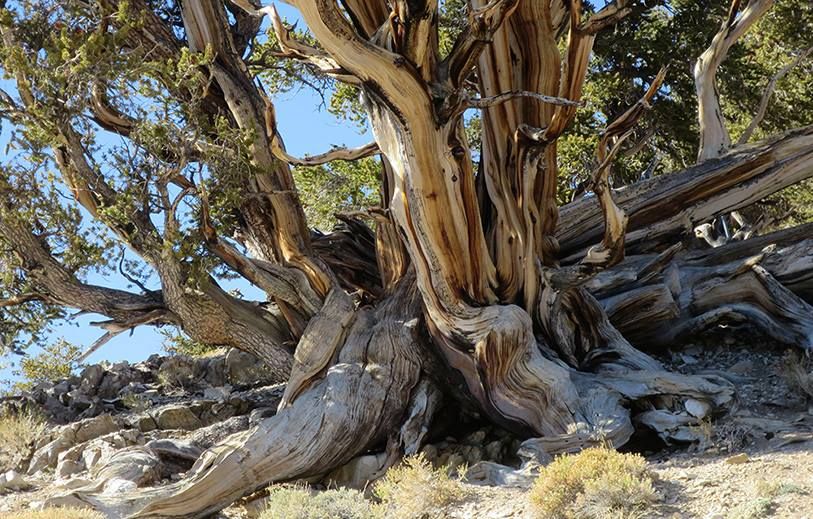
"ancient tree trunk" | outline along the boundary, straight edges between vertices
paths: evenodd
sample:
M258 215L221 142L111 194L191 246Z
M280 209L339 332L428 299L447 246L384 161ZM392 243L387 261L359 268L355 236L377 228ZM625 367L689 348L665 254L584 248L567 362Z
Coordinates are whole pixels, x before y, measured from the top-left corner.
M608 125L599 140L590 186L595 196L557 207L557 143L578 109L596 33L631 11L622 0L586 17L579 0L472 2L469 21L446 57L438 53L438 1L368 1L293 0L319 46L298 41L273 9L248 0L233 0L231 17L220 0L181 1L184 42L143 2L133 2L152 14L127 37L134 49L150 41L161 55L178 56L182 45L213 58L200 65L209 79L202 102L207 114L223 113L222 123L247 136L240 195L235 211L237 241L218 235L206 185L181 176L170 180L182 192L172 199L165 179L156 188L159 206L139 208L125 225L106 216L116 199L112 183L94 173L75 127L69 121L58 124L57 165L79 204L110 228L159 275L161 295L119 294L128 306L99 307L114 319L149 319L180 324L193 338L232 345L256 354L289 380L277 414L205 453L183 481L114 497L90 488L69 489L53 503L88 503L114 517L202 517L271 482L320 477L368 449L385 449L396 455L418 451L441 389L462 388L442 395L475 404L483 415L555 455L606 442L619 447L631 438L634 420L668 438L676 433L651 417L678 416L692 400L711 413L723 411L733 397L731 385L718 377L687 377L665 371L657 360L632 346L661 346L723 322L749 322L782 341L812 347L810 246L796 231L724 246L711 253L683 253L678 243L698 222L735 210L813 175L813 126L719 155L729 144L714 91L714 73L730 45L772 2L756 0L739 16L739 1L697 68L705 163L614 191L609 182L613 159L660 89L665 70L652 79L640 100ZM276 125L274 108L244 61L244 51L264 15L270 17L281 57L304 62L316 72L357 86L376 142L353 150L338 149L302 160L288 155ZM359 158L376 152L382 156L382 207L369 211L378 220L376 236L360 222L344 217L344 227L330 236L310 234L288 165ZM224 292L209 275L190 287L188 263L176 258L174 237L183 232L174 211L185 196L195 197L199 228L187 238L267 294L267 304L254 305ZM37 263L20 267L41 284L43 296L84 309L83 294L99 299L112 294L81 283L64 271L36 236L0 221L0 237L9 242L16 233L27 238L14 246L17 255L37 256ZM472 107L483 110L483 148L476 174L462 114ZM95 95L94 112L112 131L133 139L129 120ZM22 66L16 77L28 106L37 104ZM36 267L54 261L53 274L43 275ZM152 220L159 211L166 217L161 230ZM13 44L14 31L4 30L4 40Z

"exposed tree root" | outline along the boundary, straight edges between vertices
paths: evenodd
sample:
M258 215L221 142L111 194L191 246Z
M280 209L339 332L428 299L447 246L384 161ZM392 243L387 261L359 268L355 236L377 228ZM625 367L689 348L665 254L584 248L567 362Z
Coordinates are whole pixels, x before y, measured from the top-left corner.
M319 475L345 463L359 453L382 441L389 434L396 434L410 402L410 396L421 377L422 357L418 319L420 307L413 283L404 283L386 304L376 311L360 308L343 347L323 379L304 391L287 407L250 430L235 435L205 453L192 468L190 476L178 483L164 487L140 490L126 496L99 494L78 489L52 500L52 504L80 501L100 510L112 517L201 517L223 508L242 496L273 482Z
M647 258L632 258L618 269L598 276L591 284L591 289L599 298L610 319L631 342L648 347L663 347L722 324L745 324L755 327L782 344L809 349L813 347L813 307L802 298L810 298L810 280L813 276L812 240L805 240L782 247L767 244L786 242L788 235L796 235L797 231L781 231L775 234L754 239L753 243L733 244L715 249L714 253L696 253L677 258L666 267L661 275L639 282L637 273Z

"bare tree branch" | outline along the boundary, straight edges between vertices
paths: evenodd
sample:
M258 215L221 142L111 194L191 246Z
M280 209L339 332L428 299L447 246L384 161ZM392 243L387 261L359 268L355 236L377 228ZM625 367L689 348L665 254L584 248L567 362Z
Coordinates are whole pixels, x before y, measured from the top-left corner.
M35 301L40 301L45 299L45 296L43 294L35 293L26 293L18 296L12 297L4 300L0 300L0 308L20 305L28 302Z
M607 27L614 25L632 12L632 8L629 6L630 0L617 0L613 3L608 4L588 19L581 27L584 32L591 34L595 34Z
M746 144L750 139L754 132L766 115L768 105L776 87L777 82L780 80L810 55L813 51L813 47L811 47L800 53L789 63L778 70L768 83L762 97L757 111L749 125L737 141L738 145Z
M481 109L507 102L507 101L521 97L528 97L549 104L561 106L576 106L580 107L585 105L584 101L576 101L560 97L544 95L536 92L526 91L513 91L482 98L465 98L463 102L464 108L476 108Z
M272 148L275 155L278 159L282 160L294 165L309 166L314 166L324 164L335 160L352 161L357 160L380 153L378 144L374 141L362 146L354 148L336 148L324 153L303 158L298 158L288 154L282 146L279 140L275 138L272 142Z
M731 139L724 119L716 86L716 75L719 67L724 60L731 46L743 35L770 9L774 0L753 0L740 12L741 0L732 0L727 18L707 49L700 56L694 66L694 74L698 105L698 114L700 129L700 148L698 154L698 161L719 157L723 153L731 146Z

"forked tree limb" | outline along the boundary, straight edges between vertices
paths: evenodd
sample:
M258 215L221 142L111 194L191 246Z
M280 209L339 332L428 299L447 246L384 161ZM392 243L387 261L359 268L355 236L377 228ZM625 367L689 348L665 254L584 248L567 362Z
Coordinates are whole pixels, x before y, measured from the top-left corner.
M604 216L604 234L601 244L590 248L581 263L589 265L596 269L608 268L622 260L624 256L624 247L628 216L615 202L609 182L612 162L619 151L624 141L631 133L644 111L649 108L653 98L660 88L666 74L666 69L662 68L652 82L642 98L620 116L608 125L601 138L597 150L597 157L599 165L593 175L592 188L598 199Z
M253 15L268 15L278 42L282 51L282 56L296 59L311 64L322 73L349 84L359 84L359 79L344 70L326 53L322 50L305 44L294 39L289 28L284 25L274 5L254 10L246 0L235 0L235 3Z
M521 2L517 0L494 0L479 6L470 3L469 22L455 42L449 55L440 66L452 87L457 89L463 86L465 80L469 75L479 59L482 52L491 41L494 34L501 26L504 20L509 17Z
M709 46L700 56L694 66L694 74L698 105L698 115L700 127L700 146L698 154L698 162L717 157L728 150L731 145L731 140L723 115L716 83L716 75L730 48L742 36L771 8L774 0L753 0L741 11L741 0L732 0L728 15Z
M775 90L777 82L781 80L786 75L808 57L813 51L813 46L800 53L786 65L779 69L769 81L762 95L759 106L756 112L748 126L742 133L737 142L739 146L747 143L766 115L768 104Z

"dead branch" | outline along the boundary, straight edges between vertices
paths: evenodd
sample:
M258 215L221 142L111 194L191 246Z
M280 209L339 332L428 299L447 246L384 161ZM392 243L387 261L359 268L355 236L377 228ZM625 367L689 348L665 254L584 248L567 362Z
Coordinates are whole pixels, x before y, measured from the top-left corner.
M752 27L773 5L773 0L754 0L748 3L744 10L740 11L740 0L733 0L726 19L708 47L700 56L694 66L694 74L698 105L698 113L700 128L700 148L698 154L698 162L719 156L731 146L731 139L724 119L716 86L716 74L732 45Z
M354 148L335 148L327 152L303 158L297 158L287 153L277 138L272 139L272 150L277 158L294 165L305 166L315 166L327 163L335 160L352 161L357 160L380 153L378 144L374 141L362 146Z
M789 63L778 70L768 83L762 95L758 109L748 126L737 141L738 145L746 144L766 115L768 105L776 87L777 82L780 80L810 55L813 51L813 47L811 47L800 53Z

